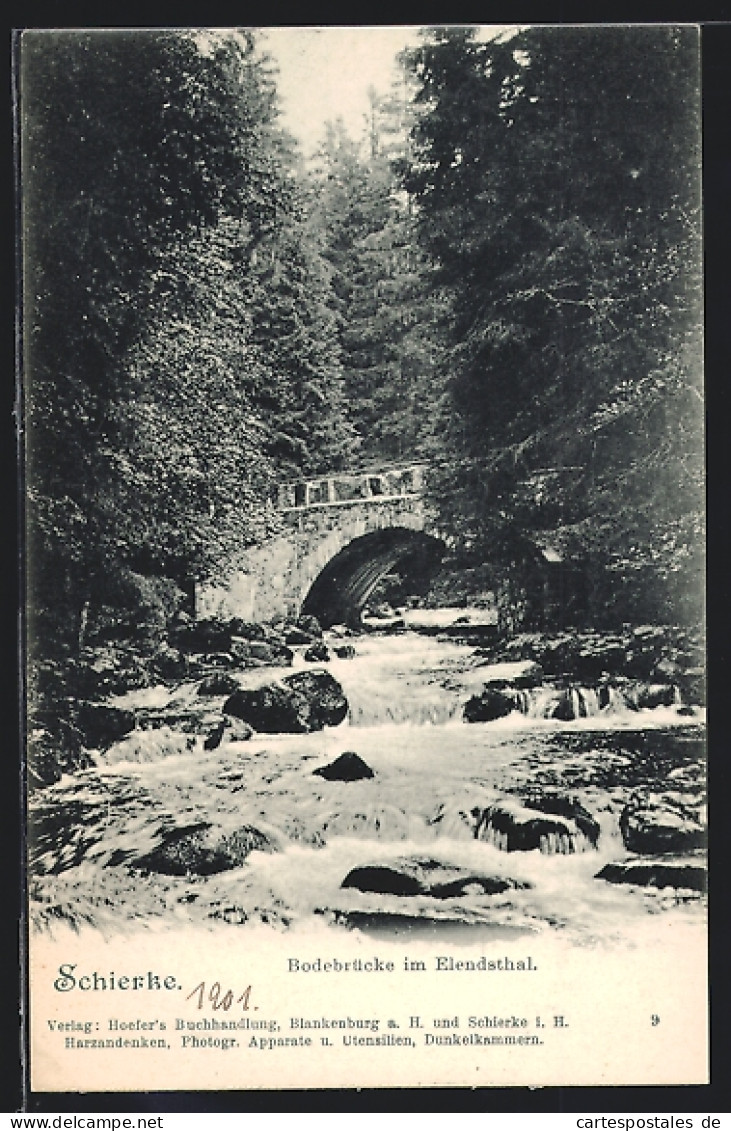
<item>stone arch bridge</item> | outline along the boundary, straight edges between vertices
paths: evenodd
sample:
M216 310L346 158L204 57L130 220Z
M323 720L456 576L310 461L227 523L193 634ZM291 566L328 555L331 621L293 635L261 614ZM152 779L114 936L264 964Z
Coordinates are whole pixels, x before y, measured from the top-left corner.
M196 611L198 616L237 616L248 621L268 621L313 613L324 626L336 623L357 623L361 611L380 580L406 556L417 553L436 563L443 556L448 544L436 526L424 494L425 465L417 464L355 475L334 475L284 485L279 489L278 506L284 528L281 534L247 551L232 571L226 586L204 586L196 593Z

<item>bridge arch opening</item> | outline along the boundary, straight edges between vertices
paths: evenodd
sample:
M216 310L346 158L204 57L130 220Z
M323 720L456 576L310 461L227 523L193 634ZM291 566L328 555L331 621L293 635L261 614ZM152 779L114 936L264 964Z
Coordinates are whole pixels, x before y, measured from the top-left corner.
M357 628L363 610L373 592L385 576L393 571L399 563L407 562L422 572L432 571L439 564L446 550L445 544L439 539L423 532L401 527L389 527L355 538L328 562L313 583L302 604L302 613L315 616L324 628L340 622Z

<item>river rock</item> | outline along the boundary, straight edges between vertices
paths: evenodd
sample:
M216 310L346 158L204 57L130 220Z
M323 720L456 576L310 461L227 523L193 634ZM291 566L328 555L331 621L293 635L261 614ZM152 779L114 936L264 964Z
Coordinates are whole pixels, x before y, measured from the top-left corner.
M184 624L174 630L171 634L171 643L183 652L203 653L226 652L230 650L231 640L231 631L229 625L215 618L205 618L190 624Z
M178 649L162 643L156 650L150 660L150 666L154 674L164 679L172 680L184 677L187 669L186 659Z
M257 731L264 733L305 733L312 729L308 724L308 703L302 697L294 694L280 683L273 683L251 690L240 689L232 694L223 704L224 713L245 721Z
M315 641L304 653L304 657L305 661L310 662L320 663L329 661L331 657L330 652L326 644L322 641Z
M315 769L312 773L331 781L342 781L347 782L370 778L374 778L374 772L358 754L347 750L331 763L326 766Z
M571 721L575 719L580 712L580 701L570 688L565 688L556 692L555 696L550 705L550 709L545 712L543 717L555 719L561 721Z
M58 720L52 729L38 727L32 729L27 738L27 784L30 791L57 783L64 774L93 766L93 760L89 752L82 747L81 738L77 729L64 720Z
M668 658L664 658L657 663L652 672L651 678L653 683L676 684L683 673L683 668L676 660Z
M296 646L301 645L307 645L312 643L317 639L316 635L296 626L292 626L286 630L284 638L286 645Z
M666 794L656 796L651 795L645 799L633 798L621 813L619 822L624 845L631 852L644 854L681 853L704 847L705 841L705 827L698 818L698 809L694 811L680 801L675 801Z
M265 640L267 636L266 628L261 624L253 622L249 622L237 617L233 617L228 624L228 629L232 636L246 639L247 640Z
M137 708L137 726L143 730L158 730L165 727L191 735L201 735L216 722L220 714L205 696L201 696L188 704L169 704L158 707L144 708Z
M340 724L347 715L348 703L338 682L326 670L301 671L255 689L241 689L233 693L223 705L223 712L248 722L256 731L264 733L307 733Z
M345 624L337 623L328 627L328 633L331 637L340 639L354 636L354 630Z
M334 650L336 657L340 659L353 659L356 655L356 648L352 645L348 644L346 645L335 646Z
M203 745L205 750L210 751L217 749L222 744L225 727L225 720L220 720L208 734L204 740ZM246 726L247 724L242 724Z
M479 696L475 696L468 700L463 709L463 717L466 722L471 723L491 721L508 715L518 707L515 693L507 689L493 688L488 685Z
M282 681L285 687L308 699L311 705L311 719L314 724L313 729L321 729L322 725L335 726L344 720L348 711L348 702L338 681L326 670L318 669L301 671L285 677Z
M628 884L658 888L670 887L705 892L707 885L707 868L704 860L699 857L679 857L668 854L649 858L641 856L634 856L618 862L607 863L597 874L596 878L612 883Z
M673 631L665 626L651 625L640 625L632 629L628 644L625 674L640 679L650 679L653 671L659 662L666 657L673 646Z
M135 714L131 710L93 702L80 702L76 711L75 724L82 737L83 746L93 749L105 749L135 728Z
M633 697L637 708L655 708L661 706L672 706L676 700L675 686L669 684L647 683L640 682L634 687Z
M582 641L570 664L571 674L581 681L589 682L607 675L619 674L624 670L626 659L626 649L621 640L611 637L607 638L598 637Z
M509 878L476 873L431 859L403 857L387 863L380 862L354 868L345 876L340 888L355 888L360 891L401 896L428 896L439 899L498 894L510 889L527 888L528 884Z
M205 750L215 750L224 742L237 742L250 740L254 732L252 727L242 720L230 717L223 717L210 731L206 737L203 744Z
M200 696L209 696L228 695L237 690L239 685L236 679L226 672L215 672L204 679L198 686L197 693Z
M152 670L154 663L131 648L120 645L82 649L78 664L71 667L73 686L69 689L81 699L88 697L92 698L104 694L123 694L132 689L138 689L148 686L156 680Z
M245 825L230 834L222 835L220 830L205 821L194 825L170 830L164 833L159 844L148 853L130 862L137 868L166 875L210 875L240 867L253 850L272 852L275 848L268 837L255 828Z
M665 780L671 788L681 790L693 795L695 800L701 801L705 798L706 780L706 774L705 765L700 761L693 761L676 767L667 773Z
M249 647L249 653L252 658L272 665L283 666L291 666L293 659L293 653L285 644L274 641L253 641Z
M695 706L706 706L706 672L704 667L692 667L684 671L678 682L684 704Z
M535 810L509 798L479 813L474 834L477 839L487 841L506 852L540 850L546 853L574 853L584 838L573 818L557 815L537 816Z
M249 640L239 637L232 637L231 654L236 665L243 668L254 668L264 666L291 666L293 661L293 653L285 644L277 640Z
M562 633L550 636L536 633L523 633L507 643L503 651L505 659L516 661L521 660L531 660L540 663L545 673L552 676L570 673L575 670L578 657L584 643L577 633Z
M522 799L524 808L572 820L583 835L593 847L597 847L601 831L599 823L577 798L558 794L546 793L524 796Z
M592 630L518 634L489 652L493 660L516 661L531 660L540 663L548 677L562 676L586 684L612 676L623 676L645 681L674 684L678 675L694 665L703 664L703 656L697 644L678 630L666 626L644 625L634 627L627 625L617 632L607 633Z
M243 636L233 635L231 641L230 653L236 667L241 668L255 667L259 665L257 661L253 660L251 652L251 641Z

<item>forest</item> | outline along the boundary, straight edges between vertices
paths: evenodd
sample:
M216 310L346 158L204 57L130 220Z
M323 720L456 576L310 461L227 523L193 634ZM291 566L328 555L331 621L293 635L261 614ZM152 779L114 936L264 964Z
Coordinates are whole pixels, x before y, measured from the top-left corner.
M386 97L373 92L367 131L355 139L335 115L315 160L308 162L280 122L276 68L253 30L24 33L20 61L23 353L28 637L31 658L75 663L101 610L140 641L157 640L196 582L217 578L232 553L277 533L276 485L305 476L424 460L430 493L459 560L472 565L509 552L513 531L546 532L561 553L584 564L591 581L587 617L598 626L645 623L698 625L703 612L703 379L698 41L692 27L644 27L528 28L485 41L468 27L424 29L419 46L399 57L399 80Z

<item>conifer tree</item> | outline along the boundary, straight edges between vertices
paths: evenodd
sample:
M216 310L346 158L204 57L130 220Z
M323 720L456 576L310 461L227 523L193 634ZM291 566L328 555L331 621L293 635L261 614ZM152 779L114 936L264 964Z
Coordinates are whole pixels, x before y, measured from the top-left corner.
M599 27L595 28L533 28L489 42L480 42L470 29L436 29L410 57L420 85L412 164L406 182L416 201L422 241L438 264L438 280L449 297L448 363L451 373L451 465L441 477L445 521L467 538L489 544L499 523L520 521L549 526L564 550L587 555L610 570L619 615L677 616L685 593L700 593L700 579L690 580L701 527L702 429L700 386L699 113L698 42L694 29L666 27ZM550 489L526 511L532 475L548 467L567 471L552 478ZM603 589L597 603L606 606L609 590Z

